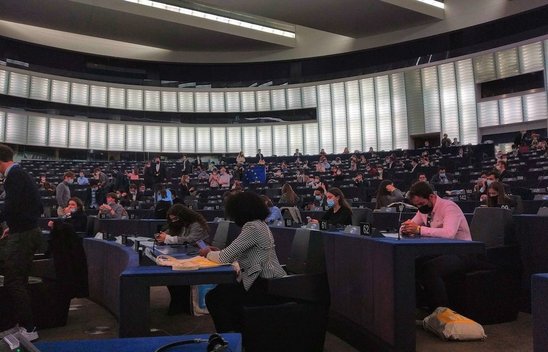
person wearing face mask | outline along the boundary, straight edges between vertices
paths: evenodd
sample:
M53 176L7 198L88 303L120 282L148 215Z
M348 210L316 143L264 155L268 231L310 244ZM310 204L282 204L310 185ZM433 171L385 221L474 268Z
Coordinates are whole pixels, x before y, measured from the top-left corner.
M77 197L71 197L68 202L68 206L64 208L64 213L62 217L55 221L49 221L48 225L52 230L56 229L56 226L62 223L66 224L70 224L73 230L77 232L85 232L87 229L87 216L84 211L84 205L81 199Z
M459 206L451 200L442 199L435 194L429 185L423 182L418 182L412 185L408 193L410 202L418 208L418 212L413 218L402 223L400 230L405 236L422 236L471 241L471 233L465 217ZM424 289L424 296L428 303L428 308L432 310L441 306L448 307L449 301L443 278L459 272L463 272L473 264L473 258L467 256L449 255L418 258L416 262L417 283Z
M171 244L186 244L192 246L197 247L196 242L201 240L207 242L209 238L209 228L205 219L201 214L194 211L182 204L178 203L169 208L166 215L167 223L164 230L155 235L155 240L160 243ZM176 286L168 286L171 295L171 299L168 311L168 315L173 315L189 310L188 304L190 295L190 287L185 285L180 285Z
M152 165L153 185L155 186L165 182L166 181L167 173L166 166L161 163L161 159L158 155L155 159L155 163L156 164Z
M444 166L440 166L438 170L438 173L433 176L432 177L430 183L435 184L450 184L452 183L454 178L452 174L446 172L446 168Z
M73 183L75 177L73 172L69 171L64 173L63 181L58 184L56 188L56 198L58 206L57 211L59 217L64 217L65 213L64 209L67 207L71 194L70 190L69 185Z
M328 224L333 226L348 225L352 224L352 211L350 206L346 200L344 195L342 191L338 188L333 187L327 192L326 197L326 204L329 209L326 213L322 216L321 221L327 221ZM318 223L318 220L312 219L309 221L312 223Z
M167 212L167 229L158 233L155 237L158 242L169 244L186 244L194 245L197 241L202 240L207 241L209 237L209 229L205 218L200 214L181 204L172 205Z
M325 193L325 191L323 187L319 187L314 190L313 194L314 198L312 202L306 206L308 211L321 210L323 210L327 205L327 199Z
M507 196L505 191L504 186L501 182L495 181L488 186L487 195L488 196L487 201L487 207L498 207L507 209L512 210L516 208L516 202L511 198Z

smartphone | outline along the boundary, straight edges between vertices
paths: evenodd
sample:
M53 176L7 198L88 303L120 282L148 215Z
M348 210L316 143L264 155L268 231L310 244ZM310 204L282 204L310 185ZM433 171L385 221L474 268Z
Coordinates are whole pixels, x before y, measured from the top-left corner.
M196 242L196 245L201 249L205 248L207 247L206 243L202 240L200 240Z

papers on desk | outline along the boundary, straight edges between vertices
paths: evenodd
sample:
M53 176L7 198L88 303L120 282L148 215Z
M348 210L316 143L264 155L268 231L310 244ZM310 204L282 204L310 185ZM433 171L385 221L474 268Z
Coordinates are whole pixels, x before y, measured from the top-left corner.
M384 237L391 238L396 238L397 240L398 236L398 233L396 232L382 232L382 234Z
M228 264L222 264L211 261L206 258L199 256L194 257L186 259L177 259L173 257L166 255L160 255L156 257L156 263L161 266L171 266L173 270L196 270L206 268L210 268L219 266L224 265L230 265Z

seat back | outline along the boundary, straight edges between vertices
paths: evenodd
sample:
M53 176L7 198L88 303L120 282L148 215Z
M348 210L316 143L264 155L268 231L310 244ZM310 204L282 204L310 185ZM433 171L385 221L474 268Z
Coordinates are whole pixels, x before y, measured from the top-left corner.
M316 231L308 229L297 229L290 250L286 265L286 269L289 273L300 274L321 273L325 272L325 259L323 239L321 235Z
M292 206L294 207L280 207L281 212L284 218L291 218L294 223L301 224L303 223L300 211L296 206Z
M508 195L509 197L515 201L516 205L515 204L514 214L522 214L524 211L523 201L521 196L519 195Z
M212 241L212 246L222 249L229 245L238 235L240 230L238 226L234 223L229 221L219 221L215 234Z
M352 208L352 225L355 226L360 226L360 223L364 222L373 223L373 212L371 209L367 208Z
M502 246L514 237L514 225L511 211L507 209L492 207L479 207L475 209L470 227L472 239L476 241L480 241L485 243L486 248L492 248Z

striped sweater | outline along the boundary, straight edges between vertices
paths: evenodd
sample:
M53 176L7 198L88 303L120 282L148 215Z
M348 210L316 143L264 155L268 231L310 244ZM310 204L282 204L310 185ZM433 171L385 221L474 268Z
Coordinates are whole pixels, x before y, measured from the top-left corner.
M275 252L275 246L272 234L266 223L260 220L245 223L240 234L229 246L219 252L212 252L208 253L207 258L214 261L222 263L230 263L237 261L239 265L240 269L238 280L242 281L245 289L249 290L253 283L258 277L265 278L273 278L282 277L286 275L284 270L279 263L278 259Z

